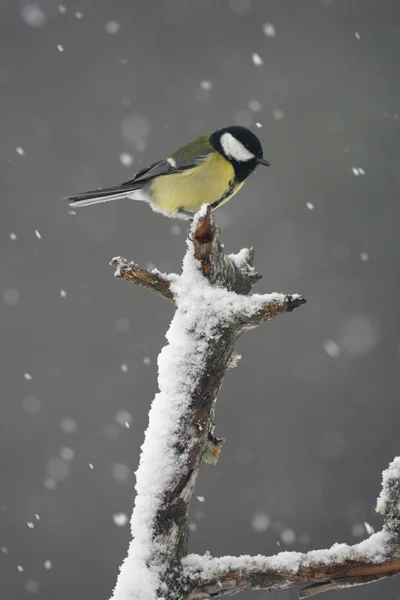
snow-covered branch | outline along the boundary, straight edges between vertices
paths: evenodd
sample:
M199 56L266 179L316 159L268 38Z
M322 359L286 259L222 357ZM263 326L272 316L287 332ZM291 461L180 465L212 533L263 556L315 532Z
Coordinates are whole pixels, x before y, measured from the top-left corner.
M115 278L121 278L141 286L162 296L173 302L174 300L170 287L171 282L175 275L170 275L169 277L155 269L151 272L143 269L133 262L129 262L125 259L121 257L114 257L110 264L117 267L115 274Z
M236 341L243 332L305 303L301 296L280 294L251 294L252 287L260 278L253 268L254 251L246 248L236 255L225 255L209 207L203 207L195 218L189 237L181 275L163 275L157 271L149 272L120 258L113 259L112 264L117 267L116 275L160 294L176 304L176 311L167 334L168 343L159 354L159 392L153 401L137 474L135 504L131 521L132 539L127 557L122 565L113 596L113 600L196 600L236 594L241 591L256 589L282 589L301 584L311 584L300 593L302 599L323 591L368 583L400 572L400 459L396 459L384 475L383 490L377 506L385 519L383 530L356 546L335 545L329 550L314 551L307 554L285 552L272 557L256 556L213 558L187 554L187 516L201 461L215 451L216 458L220 451L220 440L214 436L213 409L227 369L232 363Z
M310 584L299 593L299 598L307 598L322 592L370 583L400 573L400 456L394 460L383 474L382 491L377 503L377 509L384 517L384 524L381 531L372 535L366 540L356 545L336 544L329 549L312 551L307 553L283 552L271 557L259 556L250 556L213 558L189 554L184 560L184 573L187 578L188 597L192 600L200 600L235 594L247 590L262 589L271 590L284 589L298 585Z
M248 296L253 284L259 279L252 265L253 251L247 250L234 257L226 257L218 240L218 231L212 220L210 208L205 207L197 216L192 226L181 276L165 276L156 272L150 273L122 259L113 259L112 264L117 267L117 276L142 285L174 301L177 308L167 336L168 345L163 348L158 359L159 373L159 391L153 402L137 475L135 504L131 524L133 538L128 556L122 566L114 593L114 600L170 598L184 597L186 593L180 576L182 569L181 561L187 554L187 516L200 464L208 442L213 436L212 414L215 401L239 335L261 313L266 314L271 306L269 317L285 312L304 302L301 298L280 294Z
M239 335L257 319L261 313L269 318L288 311L304 302L301 298L282 294L260 295L249 295L253 285L259 278L252 265L253 250L245 250L235 256L226 256L218 239L218 231L213 221L209 207L204 207L195 218L187 243L188 247L181 276L166 276L156 272L150 273L122 259L113 259L112 264L117 267L117 276L139 284L174 301L177 308L167 335L168 344L163 348L158 359L159 373L159 392L153 401L137 474L135 504L131 522L133 539L130 545L128 556L123 563L114 593L114 600L154 600L158 598L184 598L187 592L183 585L181 560L187 555L187 516L199 468L209 440L213 438L213 407Z

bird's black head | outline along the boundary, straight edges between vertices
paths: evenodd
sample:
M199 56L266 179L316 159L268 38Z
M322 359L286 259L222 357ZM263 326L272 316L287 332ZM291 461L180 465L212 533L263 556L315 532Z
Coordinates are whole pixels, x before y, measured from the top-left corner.
M248 129L242 126L231 126L216 131L211 134L210 139L212 146L228 160L233 165L235 172L236 180L240 182L244 181L259 164L270 167L270 163L263 157L263 152L261 144L257 136Z

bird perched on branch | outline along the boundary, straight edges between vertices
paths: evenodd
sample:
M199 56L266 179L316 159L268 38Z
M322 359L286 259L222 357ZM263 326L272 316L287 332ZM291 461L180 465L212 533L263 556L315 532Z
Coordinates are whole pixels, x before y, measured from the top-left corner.
M208 203L214 209L222 205L232 198L240 189L249 175L253 172L258 165L270 166L269 162L264 158L261 144L257 136L243 126L230 126L200 137L178 150L169 157L141 170L130 180L117 186L90 191L66 198L70 204L77 207L126 198L147 202L153 210L171 218L192 219L203 203Z

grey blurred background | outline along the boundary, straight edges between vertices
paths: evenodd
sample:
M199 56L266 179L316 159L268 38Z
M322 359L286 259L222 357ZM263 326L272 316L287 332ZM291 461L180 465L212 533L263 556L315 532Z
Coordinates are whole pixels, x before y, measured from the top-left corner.
M364 522L379 530L382 520L373 512L383 470L399 450L399 259L400 7L397 0L95 0L35 1L0 0L0 175L1 197L0 244L1 409L0 426L0 573L4 600L109 598L128 544L134 480L149 407L157 387L157 357L174 310L169 304L140 289L115 280L108 262L116 254L165 271L179 271L185 248L186 225L152 213L145 205L122 201L69 212L61 197L90 188L119 183L143 166L166 155L199 134L236 122L249 126L260 136L272 168L258 171L234 200L216 214L229 253L251 244L256 248L256 267L264 277L256 291L302 292L309 301L305 307L247 334L238 345L243 358L238 368L228 373L217 407L217 434L228 438L217 468L203 466L194 499L190 522L190 550L202 553L265 553L326 547L336 542L354 543L368 536ZM400 580L340 592L340 598L398 600ZM276 594L283 599L295 599L294 590Z

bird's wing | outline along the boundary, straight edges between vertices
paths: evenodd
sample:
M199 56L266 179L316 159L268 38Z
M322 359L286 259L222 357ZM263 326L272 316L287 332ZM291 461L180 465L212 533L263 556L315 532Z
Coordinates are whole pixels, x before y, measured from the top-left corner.
M193 142L189 147L185 146L177 151L169 158L155 163L137 172L133 178L121 184L121 187L128 186L137 183L146 183L156 177L180 172L195 167L214 150L210 145L205 143L206 135Z
M121 187L125 186L128 187L134 183L145 182L150 180L157 176L166 174L171 172L173 169L170 163L166 160L162 160L144 168L136 173L133 178L121 184Z

